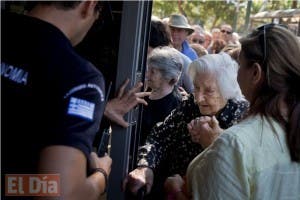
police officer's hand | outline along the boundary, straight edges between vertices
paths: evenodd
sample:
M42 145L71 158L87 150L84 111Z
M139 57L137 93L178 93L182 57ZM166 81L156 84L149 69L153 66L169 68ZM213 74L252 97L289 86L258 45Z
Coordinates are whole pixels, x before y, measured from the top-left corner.
M129 189L129 191L136 195L139 189L146 185L147 194L150 193L153 182L154 176L153 172L150 168L146 167L139 167L134 170L130 172L123 182L123 190Z
M122 85L120 88L116 97L108 101L107 106L106 104L104 115L112 121L126 128L130 125L125 121L123 117L128 112L137 105L141 103L142 104L147 105L147 102L142 98L151 94L150 92L140 92L142 85L143 87L143 83L139 82L132 88L128 91L124 91L129 82L128 78Z
M91 167L92 169L97 168L102 168L107 174L108 175L109 175L111 170L112 160L106 153L105 156L101 157L98 157L96 153L94 152L93 151L90 155Z

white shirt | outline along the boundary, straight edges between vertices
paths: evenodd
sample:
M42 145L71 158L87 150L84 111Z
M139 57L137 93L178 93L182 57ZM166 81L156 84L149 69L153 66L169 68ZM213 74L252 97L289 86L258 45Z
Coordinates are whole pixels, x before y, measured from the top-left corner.
M289 151L286 142L285 133L278 123L271 119L270 120L276 132L273 132L271 127L266 118L256 116L245 120L238 124L228 129L210 146L193 160L190 164L187 171L188 189L194 199L237 199L241 200L248 199L263 199L267 200L284 199L300 199L300 163L291 162Z

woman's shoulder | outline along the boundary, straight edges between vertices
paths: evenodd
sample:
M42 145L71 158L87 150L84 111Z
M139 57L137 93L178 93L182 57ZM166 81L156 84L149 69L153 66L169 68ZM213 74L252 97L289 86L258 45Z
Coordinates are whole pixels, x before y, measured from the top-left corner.
M278 135L280 138L285 135L284 132L283 128L276 121L271 118L264 117L259 115L254 115L256 116L250 116L243 120L237 124L225 130L221 136L231 141L234 140L238 142L243 144L245 146L261 146L261 142L265 140L273 140L274 136ZM275 131L276 133L273 132Z
M224 133L227 132L236 132L236 130L240 130L243 132L249 132L247 131L256 132L254 131L258 129L260 130L264 128L270 128L271 124L276 127L274 128L277 129L278 129L280 125L273 119L272 118L259 115L251 115L242 120L237 124L225 130Z
M237 133L237 132L241 132L245 134L246 134L250 131L252 131L254 127L257 128L259 126L261 126L261 118L258 116L250 116L252 117L248 117L242 120L237 124L225 130L223 133L230 133L232 135L242 135Z

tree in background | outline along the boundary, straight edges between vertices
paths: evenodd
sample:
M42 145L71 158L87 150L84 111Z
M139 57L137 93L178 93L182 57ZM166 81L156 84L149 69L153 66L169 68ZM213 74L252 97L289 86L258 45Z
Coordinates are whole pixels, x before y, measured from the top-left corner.
M237 16L236 21L236 32L244 32L246 12L247 0L222 0L218 1L202 0L193 1L189 0L180 0L174 1L158 0L154 0L153 5L153 14L161 18L168 17L174 13L180 13L187 16L191 24L199 24L203 26L208 30L210 30L215 27L219 27L221 24L226 23L230 24L234 26L235 15ZM299 8L299 0L295 1L291 0L284 1L272 0L253 0L251 10L251 14L254 14L260 11L261 8L268 11L282 9Z

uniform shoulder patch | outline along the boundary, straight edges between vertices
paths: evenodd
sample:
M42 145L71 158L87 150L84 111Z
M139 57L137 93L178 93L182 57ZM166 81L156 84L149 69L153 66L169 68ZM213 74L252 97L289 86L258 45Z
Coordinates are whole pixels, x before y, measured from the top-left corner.
M93 119L95 107L95 103L90 102L83 99L75 98L76 97L71 97L70 100L68 107L67 115L72 115L84 118L92 121Z

